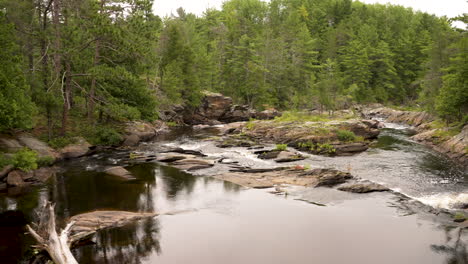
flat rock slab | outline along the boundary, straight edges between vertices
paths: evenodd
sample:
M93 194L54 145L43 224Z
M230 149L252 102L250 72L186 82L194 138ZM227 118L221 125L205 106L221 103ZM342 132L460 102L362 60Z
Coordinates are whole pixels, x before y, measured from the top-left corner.
M255 188L264 188L271 187L275 185L284 184L313 187L325 186L330 187L344 183L348 180L354 178L348 173L332 169L321 169L305 170L289 168L277 168L273 169L257 169L259 170L251 169L239 170L233 171L219 175L213 177L235 183L246 187Z
M89 144L86 140L82 138L78 138L76 143L74 144L69 145L61 149L60 152L62 158L67 159L71 159L81 157L87 155L90 150L91 144Z
M136 179L129 171L124 168L120 166L115 166L117 167L111 167L104 170L105 173L109 175L116 176L122 179L127 180L134 180Z
M343 191L355 193L362 193L379 192L390 191L390 189L382 185L376 183L365 181L367 182L363 182L354 184L350 184L343 186L339 187L338 190Z
M92 212L76 215L70 218L69 222L73 221L75 222L71 229L71 237L73 242L80 240L93 234L98 231L103 229L120 227L133 222L146 218L153 217L157 215L157 213L140 213L136 212L116 211L96 211Z
M47 156L55 158L56 158L60 155L56 152L44 142L37 139L30 135L26 134L22 134L18 136L18 141L25 146L37 152L41 157L45 157Z
M179 160L171 163L170 165L182 170L185 170L190 171L208 168L214 166L214 161L209 160L195 159L182 159L184 160Z

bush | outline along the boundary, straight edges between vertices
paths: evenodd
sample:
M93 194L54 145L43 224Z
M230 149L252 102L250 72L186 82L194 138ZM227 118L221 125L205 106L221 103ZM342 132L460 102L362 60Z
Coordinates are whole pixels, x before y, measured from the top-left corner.
M3 153L0 153L0 169L1 169L6 166L8 165L12 165L12 159Z
M27 148L24 148L14 154L13 157L13 165L18 169L22 170L26 172L37 169L38 167L37 160L38 162L38 154L34 151L31 150Z
M50 156L45 156L43 157L39 157L37 161L38 167L44 167L53 165L56 159Z
M115 130L114 128L108 127L96 127L96 128L92 134L89 138L90 143L97 145L111 146L118 145L122 141L122 137L120 133Z
M350 142L355 141L357 137L356 136L354 133L354 132L346 130L338 130L336 133L339 140L343 142Z
M60 149L68 145L76 143L76 139L71 137L57 137L59 138L55 138L49 141L48 143L52 148L56 149Z
M287 145L285 144L277 144L275 149L273 150L278 151L285 151L287 149Z

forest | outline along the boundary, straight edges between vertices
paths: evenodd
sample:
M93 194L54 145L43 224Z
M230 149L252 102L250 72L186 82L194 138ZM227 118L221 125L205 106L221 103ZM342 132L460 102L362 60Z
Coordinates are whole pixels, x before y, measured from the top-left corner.
M153 0L0 0L0 131L39 129L49 139L75 133L95 132L110 123L131 120L156 120L159 111L180 103L190 108L199 105L203 90L219 92L232 97L236 102L260 109L309 109L332 110L347 108L354 104L380 103L388 105L423 109L439 116L449 122L466 122L468 110L468 40L465 30L450 26L453 20L467 22L467 16L453 18L439 17L400 6L372 4L349 0L274 0L267 2L256 0L231 0L223 3L221 10L207 9L202 16L186 13L182 7L173 15L162 18L153 14Z

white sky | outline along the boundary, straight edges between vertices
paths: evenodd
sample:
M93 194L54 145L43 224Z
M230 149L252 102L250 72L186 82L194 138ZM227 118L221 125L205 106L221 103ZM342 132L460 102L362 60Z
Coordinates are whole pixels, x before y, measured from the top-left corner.
M439 16L444 16L453 17L464 13L468 13L468 4L467 0L360 0L361 2L370 3L381 3L383 4L388 3L401 5L407 7L411 7L416 10L427 12L431 14L435 14ZM175 14L178 7L183 7L188 12L200 15L208 8L212 8L213 7L219 9L224 0L156 0L153 8L156 14L162 17L172 14L171 12Z

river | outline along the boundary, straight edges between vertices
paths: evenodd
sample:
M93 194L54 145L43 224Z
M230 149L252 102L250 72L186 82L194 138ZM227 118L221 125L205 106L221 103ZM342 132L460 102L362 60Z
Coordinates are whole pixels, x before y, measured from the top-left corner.
M467 251L468 235L465 229L454 228L454 224L442 217L422 211L408 212L393 193L353 194L326 188L285 187L289 195L273 195L270 190L249 189L208 177L227 169L222 164L190 174L156 163L131 165L127 167L139 180L124 183L103 173L103 167L119 163L128 152L113 151L59 164L63 170L47 185L36 187L17 195L0 195L0 212L15 211L19 221L0 224L0 263L26 263L32 252L30 245L34 242L24 232L22 220L26 222L34 221L36 210L48 200L55 202L59 219L98 209L108 209L138 211L156 211L165 215L131 224L123 228L99 232L95 238L95 244L86 245L73 251L80 263L267 263L271 264L288 263L467 263ZM468 188L467 173L441 155L412 141L410 128L388 123L376 143L368 151L352 157L325 157L312 155L296 164L308 164L312 167L331 167L350 172L354 175L380 183L433 207L450 209L458 203L468 203ZM246 165L258 167L278 166L272 162L258 159L246 148L219 149L210 141L202 140L213 134L213 130L180 130L154 142L144 143L137 150L141 152L154 153L164 146L177 146L201 151L214 159L222 156ZM319 206L303 201L310 201L327 205Z

